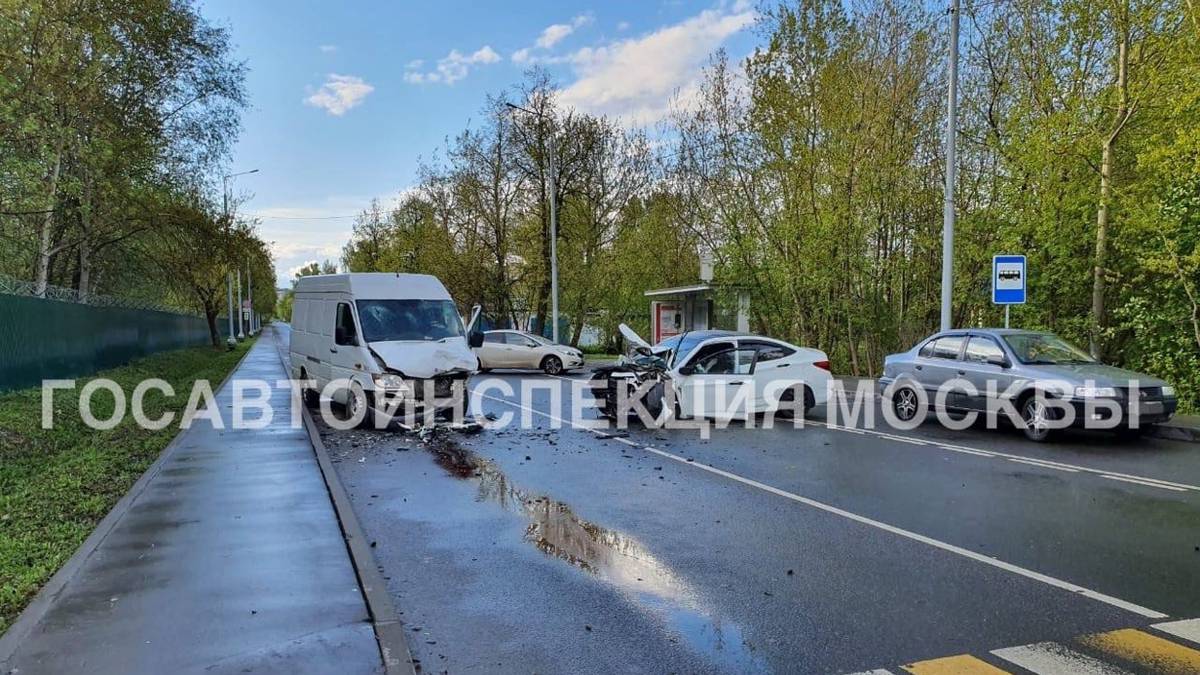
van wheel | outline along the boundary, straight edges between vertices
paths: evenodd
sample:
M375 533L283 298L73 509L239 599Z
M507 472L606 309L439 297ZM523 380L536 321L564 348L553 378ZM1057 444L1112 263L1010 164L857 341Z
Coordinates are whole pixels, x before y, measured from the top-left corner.
M374 418L368 395L359 383L353 382L347 396L346 409L347 419L353 419L361 414L362 418L356 426L363 427L372 422Z
M301 387L301 394L302 402L308 407L312 408L318 406L320 397L318 390L314 387L306 386ZM302 369L300 375L300 380L305 381L309 379L307 372Z
M563 370L563 365L561 359L552 355L544 358L541 365L544 372L550 375L559 375Z

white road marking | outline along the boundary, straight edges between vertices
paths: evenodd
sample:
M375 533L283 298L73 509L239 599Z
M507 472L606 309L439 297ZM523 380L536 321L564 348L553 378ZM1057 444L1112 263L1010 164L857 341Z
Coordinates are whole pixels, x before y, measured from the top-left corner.
M1100 661L1094 658L1072 650L1053 642L1044 642L1022 646L993 650L992 654L1039 675L1126 675L1127 671Z
M891 671L884 669L874 669L876 670L864 671L857 673L849 674L852 675L893 675Z
M1181 492L1185 491L1185 488L1163 483L1149 479L1140 479L1128 477L1118 474L1101 474L1102 478L1130 483L1163 489Z
M1009 461L1021 463L1034 466L1076 473L1079 473L1078 469L1068 467L1051 463L1028 459L1007 458Z
M1195 642L1200 644L1200 619L1190 619L1163 623L1153 624L1152 627L1163 632Z
M941 442L934 440L925 440L873 430L864 429L806 419L804 423L825 427L827 429L863 435L872 435L883 438L919 445L924 445L959 453L991 458L1000 457L1009 460L1072 472L1083 472L1115 480L1123 480L1127 482L1174 491L1200 491L1200 486L1174 482L1142 476L1035 458ZM549 376L565 380L573 379L559 376Z
M1115 478L1128 479L1132 482L1142 481L1143 484L1169 489L1174 488L1178 491L1188 490L1200 492L1200 486L1174 482L1071 464L1038 459L1031 460L1027 457L997 451L983 450L966 446L935 442L934 447L938 447L971 454L979 454L1016 460L1035 461L1065 469L1074 469L1075 471ZM851 431L861 434L867 434L885 438L895 436L883 432L846 427L834 424L829 424L814 420L807 420L805 424L813 424L840 431Z
M990 458L994 458L996 455L992 453L983 451L979 451L961 447L942 444L937 444L936 447L954 452L955 452Z
M667 459L702 470L829 513L973 560L1064 590L1150 618L1168 618L1166 614L1044 574L1031 570L967 549L879 521L729 472L693 461L681 456L646 445L630 444ZM519 403L484 394L485 398L537 414L564 425L596 434L601 434L606 432L584 426L580 426L556 416Z

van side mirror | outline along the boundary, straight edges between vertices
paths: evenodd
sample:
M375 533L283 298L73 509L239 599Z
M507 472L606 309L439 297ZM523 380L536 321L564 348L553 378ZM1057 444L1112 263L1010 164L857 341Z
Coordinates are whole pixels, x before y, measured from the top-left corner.
M480 348L484 342L484 332L477 330L472 330L468 335L468 343L471 348Z
M993 356L995 355L987 357L987 363L1003 368L1007 368L1011 366L1011 364L1006 357L1002 356Z

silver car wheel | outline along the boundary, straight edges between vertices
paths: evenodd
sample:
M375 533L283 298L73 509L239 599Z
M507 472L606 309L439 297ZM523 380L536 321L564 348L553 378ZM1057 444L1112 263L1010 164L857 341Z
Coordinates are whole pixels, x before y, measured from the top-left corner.
M914 418L917 411L918 405L916 393L912 389L905 387L896 392L893 404L898 418L902 421L906 422Z
M1049 408L1036 396L1032 396L1025 404L1022 411L1022 417L1025 426L1024 431L1027 437L1033 440L1038 441L1046 439L1050 432L1049 424L1050 418Z

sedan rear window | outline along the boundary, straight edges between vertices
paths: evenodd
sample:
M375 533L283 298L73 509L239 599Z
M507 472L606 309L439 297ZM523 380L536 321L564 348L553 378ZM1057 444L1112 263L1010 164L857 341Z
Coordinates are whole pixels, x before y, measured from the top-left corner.
M964 340L963 336L949 336L936 339L929 342L920 350L919 355L925 357L932 358L957 359Z

